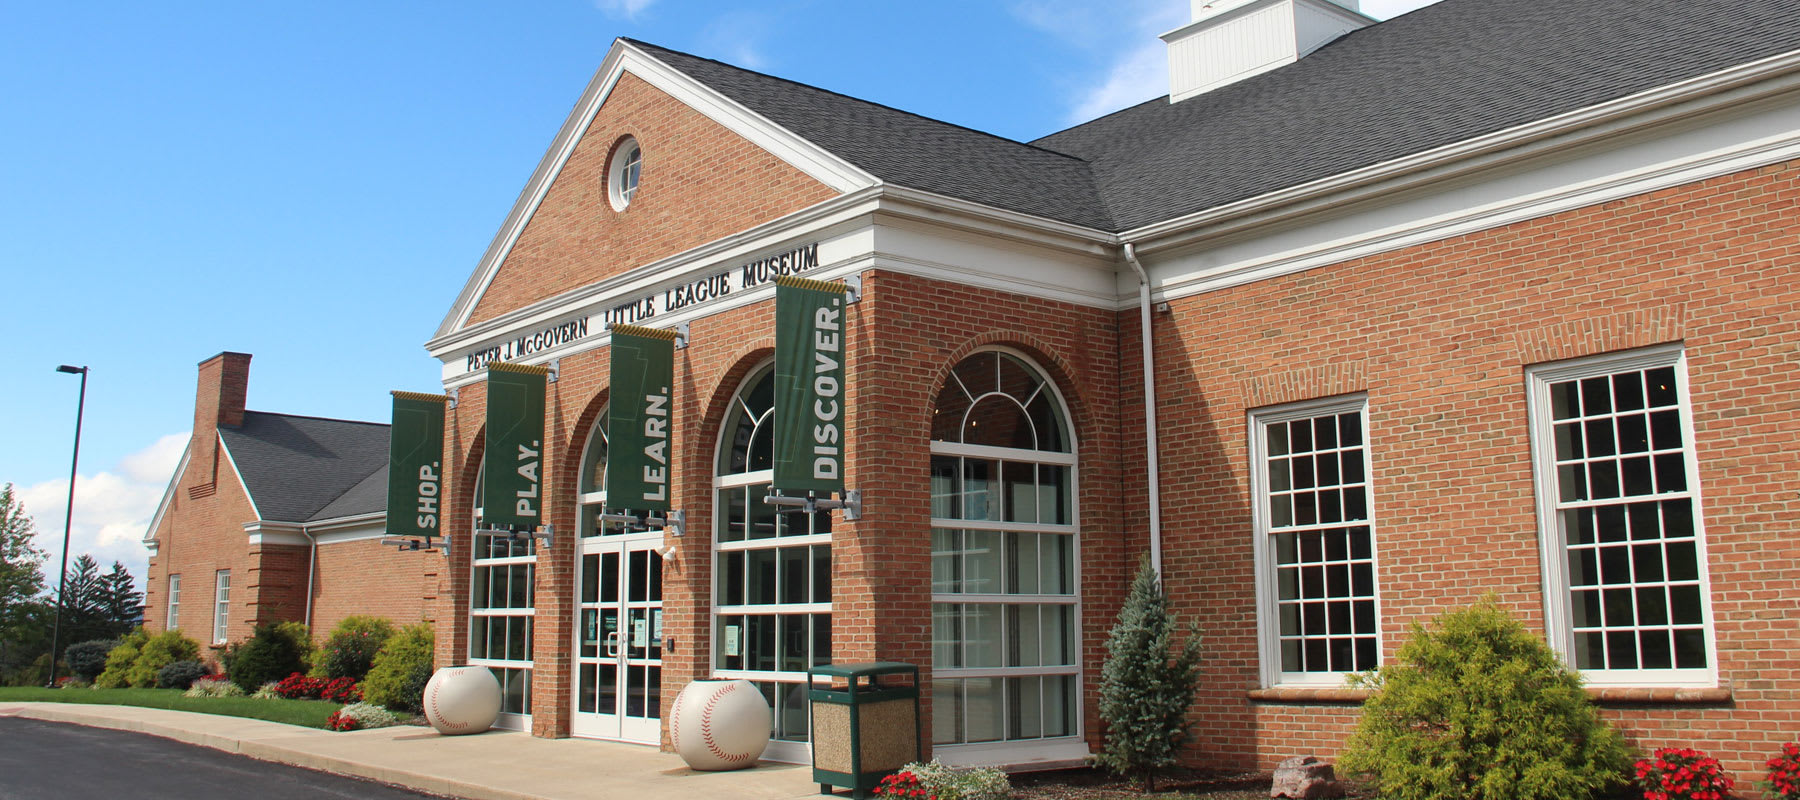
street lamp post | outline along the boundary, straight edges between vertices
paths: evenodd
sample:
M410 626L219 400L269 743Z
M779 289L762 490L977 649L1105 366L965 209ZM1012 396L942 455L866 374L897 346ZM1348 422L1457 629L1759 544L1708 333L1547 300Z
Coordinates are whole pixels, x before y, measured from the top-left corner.
M85 366L62 365L56 368L58 372L69 374L80 374L81 380L71 470L71 477L65 519L65 533L63 541L59 574L57 597L49 671L48 688L56 687L56 675L60 644L60 627L62 611L66 603L66 574L72 524L72 514L78 465L80 437L85 401L85 386L89 369Z

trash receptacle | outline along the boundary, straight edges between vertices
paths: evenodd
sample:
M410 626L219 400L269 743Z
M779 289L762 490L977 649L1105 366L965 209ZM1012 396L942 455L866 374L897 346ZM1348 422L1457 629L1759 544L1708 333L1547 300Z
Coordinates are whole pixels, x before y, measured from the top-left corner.
M917 666L894 662L867 663L818 666L809 671L809 682L814 676L829 679L829 685L812 683L810 692L812 727L813 777L825 795L833 792L834 785L849 788L858 800L869 795L883 777L922 757Z

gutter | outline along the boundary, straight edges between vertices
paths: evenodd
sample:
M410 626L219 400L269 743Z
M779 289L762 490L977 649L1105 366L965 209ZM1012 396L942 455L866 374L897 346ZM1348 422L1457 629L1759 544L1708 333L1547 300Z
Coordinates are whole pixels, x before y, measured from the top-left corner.
M313 615L317 557L319 544L316 537L307 526L302 525L301 533L307 537L310 543L310 551L308 577L304 607L304 623L309 633L311 632L311 619Z
M1128 242L1122 246L1122 253L1126 262L1138 276L1140 307L1142 363L1144 391L1145 443L1147 463L1149 546L1151 564L1160 585L1162 575L1162 546L1160 500L1160 471L1158 437L1157 401L1151 319L1152 309L1150 282L1146 271L1137 257L1135 244Z

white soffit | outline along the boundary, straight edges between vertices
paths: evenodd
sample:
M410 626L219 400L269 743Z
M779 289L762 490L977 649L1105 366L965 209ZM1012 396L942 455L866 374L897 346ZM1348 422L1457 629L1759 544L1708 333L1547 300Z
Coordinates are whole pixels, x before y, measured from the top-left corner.
M824 149L800 137L624 41L616 41L558 133L434 337L439 338L464 326L484 293L614 87L626 71L836 191L846 193L881 184L879 179Z

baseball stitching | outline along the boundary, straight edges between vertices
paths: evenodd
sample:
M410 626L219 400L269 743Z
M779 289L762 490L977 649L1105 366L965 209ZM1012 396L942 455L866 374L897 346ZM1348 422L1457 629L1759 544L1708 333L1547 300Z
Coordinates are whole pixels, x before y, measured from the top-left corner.
M461 729L469 727L470 723L466 722L451 721L444 716L439 707L438 696L442 689L445 682L441 681L431 687L431 691L427 706L430 712L427 717L435 717L439 726L451 729Z
M709 751L716 757L729 763L741 762L750 758L750 753L727 753L714 742L711 720L713 711L724 697L740 687L735 683L727 683L715 690L703 706L701 714L701 731L703 740Z

